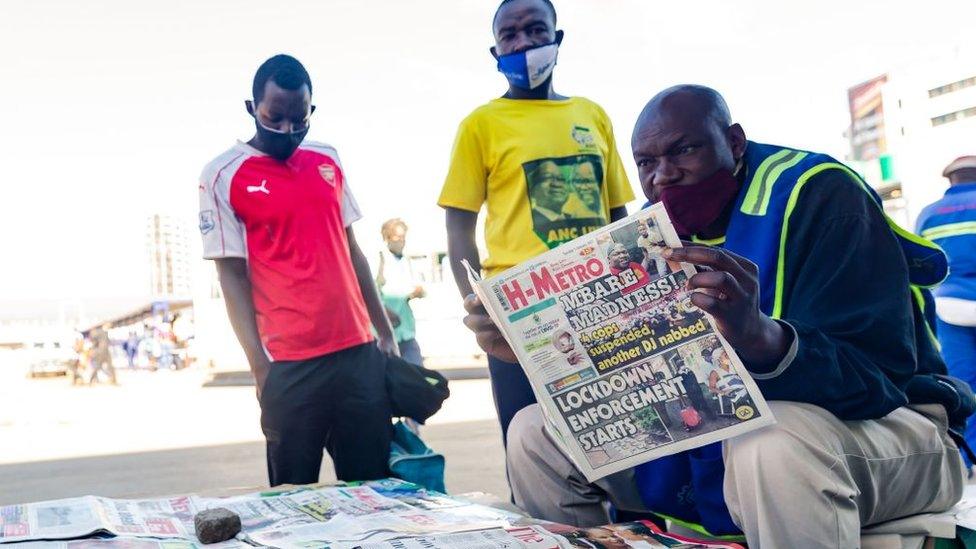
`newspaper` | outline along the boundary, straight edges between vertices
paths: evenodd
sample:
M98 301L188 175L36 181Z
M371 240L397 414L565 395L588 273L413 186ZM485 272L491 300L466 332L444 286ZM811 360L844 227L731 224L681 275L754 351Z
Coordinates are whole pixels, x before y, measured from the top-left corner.
M450 533L511 526L519 517L507 512L475 504L466 504L445 510L431 511L419 509L404 511L389 511L357 516L340 514L327 521L284 528L271 528L247 534L247 539L257 545L286 549L295 549L311 547L327 547L331 549L343 549L355 547L367 543L378 542L410 536Z
M309 490L300 490L277 496L265 497L251 495L229 498L214 498L199 501L198 506L202 509L221 507L226 508L238 514L242 521L242 531L247 533L268 529L280 529L298 525L320 523L341 514L353 516L358 516L387 511L407 511L412 508L408 505L380 494L367 485L353 487L332 487Z
M771 424L775 420L755 384L736 355L715 328L712 318L693 305L685 283L696 272L693 266L665 260L662 251L682 245L660 203L572 241L482 282L468 264L467 269L474 289L520 360L544 413L549 432L589 481L668 455L719 441Z
M300 490L273 497L261 497L257 494L231 498L203 498L192 496L139 500L113 499L91 496L0 507L0 543L33 540L66 540L102 534L110 534L127 538L171 538L195 541L194 516L198 511L217 507L229 508L241 517L243 532L287 528L298 525L322 523L338 515L359 516L393 511L406 512L413 510L411 506L379 493L368 486L355 486Z
M726 544L698 545L659 531L653 524L634 523L582 529L530 519L521 515L438 493L395 478L324 488L301 487L279 494L256 493L232 498L203 498L191 496L141 500L115 500L90 496L0 508L0 542L12 542L9 547L29 549L45 547L68 549L242 549L256 546L283 549L346 549L363 548L402 549L448 547L470 549L520 548L533 549L571 549L577 547L653 548L658 547L738 547ZM218 506L232 508L241 515L244 529L234 540L204 546L193 536L192 515L197 511Z
M47 541L23 542L10 546L17 549L253 549L253 545L240 541L234 540L211 544L203 544L199 542L177 539L158 540L139 538L118 537L105 539L86 539L63 541Z
M740 544L724 541L705 541L663 531L651 521L636 521L583 528L553 524L543 525L546 530L555 534L564 542L565 549L580 547L618 549L662 549L669 548L692 549L744 549Z
M663 532L652 523L642 521L585 528L581 528L552 524L492 529L465 533L427 536L393 540L362 545L362 549L571 549L582 547L589 548L626 549L663 549L679 547L683 549L743 549L740 545L728 542L706 542Z
M526 526L505 529L499 528L472 532L400 539L386 542L362 544L361 549L525 549L571 549L569 545L562 539L539 526Z
M185 538L194 534L193 518L198 508L191 496L143 500L125 500L87 496L28 504L11 505L0 507L0 543L29 540L78 538L100 533L106 533L122 536L165 538Z

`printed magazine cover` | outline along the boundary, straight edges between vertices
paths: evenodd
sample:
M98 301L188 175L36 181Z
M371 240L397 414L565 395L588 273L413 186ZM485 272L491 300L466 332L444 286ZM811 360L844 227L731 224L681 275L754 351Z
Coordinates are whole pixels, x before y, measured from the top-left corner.
M693 266L664 260L662 250L682 246L662 205L658 204L576 239L485 281L467 266L473 287L520 360L546 417L550 433L590 482L605 476L666 455L720 441L774 423L770 410L734 351L717 332L710 317L693 305L684 284L696 273Z

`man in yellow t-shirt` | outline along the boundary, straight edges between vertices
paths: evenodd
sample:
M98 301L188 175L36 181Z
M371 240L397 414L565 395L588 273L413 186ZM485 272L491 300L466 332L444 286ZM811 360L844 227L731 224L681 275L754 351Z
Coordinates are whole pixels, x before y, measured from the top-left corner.
M510 87L503 96L479 107L461 122L454 146L450 167L438 204L446 210L449 252L452 270L463 297L472 292L460 260L465 259L476 269L483 268L488 277L627 215L625 204L635 198L617 151L610 120L599 106L583 97L565 97L553 92L552 73L564 31L556 29L556 14L550 0L502 0L493 20L495 46L490 49ZM489 353L489 367L496 406L504 439L508 423L518 410L536 401L521 366L496 359ZM477 218L482 206L486 206L485 235L488 255L482 263L474 238Z

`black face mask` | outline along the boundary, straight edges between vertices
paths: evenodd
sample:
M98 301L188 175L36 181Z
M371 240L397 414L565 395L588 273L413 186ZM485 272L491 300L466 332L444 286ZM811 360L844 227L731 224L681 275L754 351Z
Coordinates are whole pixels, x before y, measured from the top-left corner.
M309 129L308 127L302 130L293 132L279 132L263 126L255 117L256 130L261 143L268 155L280 161L285 161L290 157L303 141Z

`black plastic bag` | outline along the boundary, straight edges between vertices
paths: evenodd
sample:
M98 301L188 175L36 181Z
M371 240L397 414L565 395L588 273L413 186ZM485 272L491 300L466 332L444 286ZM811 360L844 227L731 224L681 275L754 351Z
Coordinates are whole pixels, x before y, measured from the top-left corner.
M389 356L386 365L386 386L391 406L393 417L408 417L422 424L439 410L444 402L449 396L448 380L439 372L409 363L397 357Z

